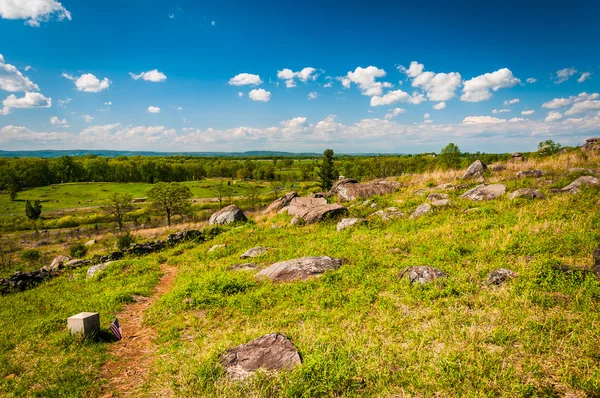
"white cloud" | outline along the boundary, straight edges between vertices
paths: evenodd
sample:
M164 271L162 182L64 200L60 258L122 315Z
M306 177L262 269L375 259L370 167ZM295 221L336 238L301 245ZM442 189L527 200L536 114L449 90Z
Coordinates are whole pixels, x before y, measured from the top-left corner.
M95 118L89 115L81 115L82 119L87 123L91 123L94 119Z
M382 96L373 96L370 101L371 107L389 105L396 102L405 102L413 104L419 104L425 100L424 94L415 93L414 92L412 96L405 92L401 90L394 90L396 91L391 91Z
M320 95L316 92L310 92L308 95L308 100L314 100L318 98L319 96Z
M246 73L242 73L235 76L229 80L228 84L237 86L250 85L258 85L263 83L259 75L257 75Z
M406 109L402 108L393 108L395 109L390 109L388 113L387 112L384 117L387 121L388 120L392 119L398 116L399 114L407 112L406 111Z
M586 101L578 102L573 105L564 115L571 115L584 112L595 111L600 110L600 100L588 100Z
M424 119L429 119L431 118L431 114L427 113L424 114Z
M61 3L54 0L0 0L0 17L7 19L24 19L29 26L39 27L41 22L45 22L54 19L61 21L65 19L71 20L71 15L69 11L63 7Z
M107 101L109 102L105 102L104 105L110 106L114 105L112 103L112 101Z
M555 84L559 84L564 82L568 80L571 76L577 73L577 70L571 67L572 68L565 68L557 71L556 73L555 80Z
M531 115L535 113L535 110L525 110L527 111L523 111L522 110L521 115Z
M106 89L111 85L111 81L105 78L101 81L94 75L90 73L84 74L77 78L73 76L63 72L62 76L70 80L74 81L77 89L79 91L94 93L102 91Z
M33 108L50 108L52 102L51 98L47 98L41 94L37 93L27 92L22 98L18 98L13 94L7 97L3 102L4 109L0 110L0 114L6 115L10 113L11 109L16 108L28 109Z
M445 101L454 97L456 89L460 86L462 82L461 75L456 72L444 73L424 72L424 65L417 62L413 61L408 69L402 66L398 68L401 72L405 73L408 77L413 79L411 86L421 88L426 92L428 100L435 101Z
M98 144L104 146L107 144L117 144L121 145L124 143L131 145L137 145L141 142L149 144L160 144L162 146L173 141L176 134L176 129L169 129L163 126L123 126L119 123L105 125L97 126L91 126L83 130L79 136L79 142L90 144Z
M72 142L74 136L72 134L63 132L35 132L23 126L17 126L9 125L0 129L0 142L3 143L3 147L12 144L24 143L28 149L32 144L36 145L53 144Z
M238 92L238 97L243 97L245 94L242 92Z
M502 88L510 88L520 83L520 80L513 75L512 71L506 68L504 68L492 73L488 73L476 77L464 82L463 93L460 100L470 102L478 102L487 100L492 97L490 90L496 91Z
M462 123L466 125L483 124L491 124L502 123L506 122L506 119L496 118L497 117L483 116L471 116L464 118Z
M571 96L567 98L556 98L551 101L547 102L542 105L543 108L554 109L571 105L578 102L593 100L597 99L600 95L600 94L596 93L588 94L586 92L582 92L577 96Z
M174 19L175 17L175 15L174 14L170 14L167 16L171 19Z
M446 104L445 102L441 102L437 104L432 107L435 110L440 110L446 108Z
M563 116L560 112L552 111L553 112L549 112L547 116L544 120L545 122L549 123L557 121L563 118Z
M13 92L24 92L37 91L39 90L39 86L31 81L28 77L24 76L15 66L5 63L4 57L0 54L0 88L6 91ZM2 0L0 0L0 4L2 4Z
M537 82L537 79L533 78L528 78L527 77L526 82L532 84Z
M590 78L591 74L591 72L583 72L579 78L577 80L578 83L582 83Z
M137 75L131 72L128 74L135 80L137 80L142 79L146 81L155 82L163 82L167 80L167 76L163 73L159 71L156 69L147 72L143 72Z
M24 67L25 72L26 71L30 71L28 70L32 69L32 67L28 65Z
M516 98L509 100L505 100L503 104L506 106L513 105L518 103L521 101L517 98Z
M180 106L176 109L179 111L183 110L184 109Z
M249 92L248 97L254 101L267 102L270 100L271 96L271 92L265 90L261 88L262 89L254 89Z
M305 83L310 80L314 81L318 76L316 73L316 69L311 67L306 67L301 70L297 72L293 72L291 69L285 68L277 72L277 77L282 80L285 80L287 88L292 88L297 86L295 80L296 78Z
M512 111L509 109L503 109L497 110L499 109L495 109L491 112L494 114L505 113Z
M50 123L53 125L55 125L67 128L70 127L67 122L66 119L60 119L56 116L54 116L50 118Z
M383 93L383 88L390 88L394 86L388 82L377 82L376 79L387 75L385 71L374 66L370 66L366 68L357 67L354 72L349 71L345 77L339 77L338 80L340 80L345 88L350 88L352 82L353 83L357 84L362 94L373 97L374 96L381 96Z
M331 88L333 83L331 81L323 85L324 88Z
M211 21L211 25L214 26L216 26L216 21L212 20L214 21Z
M403 66L399 66L398 69L401 72L405 73L409 77L414 78L418 76L423 73L424 67L424 65L419 63L415 61L412 61L408 69Z
M65 107L73 100L69 97L68 97L64 100L58 100L59 106L63 108L67 108Z
M147 110L150 113L159 113L161 112L161 108L160 107L150 106L149 106Z

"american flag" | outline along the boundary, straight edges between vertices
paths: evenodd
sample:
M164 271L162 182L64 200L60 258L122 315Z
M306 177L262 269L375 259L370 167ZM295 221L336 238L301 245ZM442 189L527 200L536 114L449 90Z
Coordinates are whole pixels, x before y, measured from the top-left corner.
M115 317L114 321L110 324L109 328L112 333L117 339L117 340L121 340L122 338L122 330L119 323L117 318Z

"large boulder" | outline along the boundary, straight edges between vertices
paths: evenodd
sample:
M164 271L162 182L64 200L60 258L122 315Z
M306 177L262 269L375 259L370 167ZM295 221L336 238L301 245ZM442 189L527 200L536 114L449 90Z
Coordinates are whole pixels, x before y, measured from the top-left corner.
M325 256L310 256L276 263L262 270L256 274L256 278L267 278L276 281L287 282L301 280L306 280L310 278L319 276L329 270L335 270L339 268L342 263L341 259Z
M222 224L227 224L235 222L243 222L247 221L245 214L235 205L230 205L223 208L212 215L209 220L209 225Z
M462 176L461 179L474 178L478 177L482 177L487 167L484 163L479 160L476 160L475 162L470 165L466 171Z
M100 273L109 266L112 262L107 262L101 264L95 265L88 268L87 273L87 278L91 278Z
M57 271L63 268L67 262L68 262L72 259L70 257L62 255L58 255L60 256L55 257L49 267L48 265L48 270L53 271Z
M338 204L328 204L325 198L296 197L292 199L287 209L289 215L295 216L295 221L303 220L305 224L310 224L315 223L329 217L333 217L339 215L345 214L349 211L345 207Z
M360 218L344 218L338 222L336 229L338 232L351 227L352 226L363 223L366 223L366 219Z
M522 178L529 177L538 178L544 175L545 173L544 171L540 170L524 170L516 173L517 178Z
M251 258L257 257L262 255L268 251L269 249L266 247L259 246L247 250L240 256L242 259Z
M437 279L446 277L445 273L436 268L428 266L414 266L406 269L397 277L402 278L406 277L412 283L417 283L424 284L432 282Z
M420 205L419 205L411 215L411 216L408 218L413 219L420 217L425 214L431 211L432 207L432 205L428 203L424 203Z
M586 139L586 143L583 145L582 150L585 151L600 151L600 137L596 137L594 138L590 138Z
M260 369L267 371L289 370L301 364L301 358L296 348L287 337L278 333L272 333L258 338L249 342L230 349L221 356L221 364L226 370L230 378L234 380L240 380L248 377Z
M592 176L583 176L578 178L570 184L563 188L557 191L561 192L565 192L573 194L578 193L583 185L599 185L599 180Z
M518 163L526 161L522 153L516 152L511 155L511 162Z
M507 269L501 268L493 271L489 274L485 283L487 285L493 285L498 286L502 284L508 280L516 277L517 275L516 273Z
M288 206L292 200L298 196L297 192L290 192L272 202L264 212L266 214L278 212Z
M364 183L358 183L358 180L347 178L334 183L334 184L330 191L330 195L337 195L341 200L350 201L360 198L365 199L374 196L389 194L397 190L402 186L398 182L386 180L376 180Z
M546 199L545 195L544 195L539 191L535 189L523 188L516 190L509 195L509 199L512 200L523 197L523 198L536 199Z
M460 198L466 198L475 201L489 200L494 199L504 194L506 190L506 186L502 184L492 184L488 185L482 184L464 193Z

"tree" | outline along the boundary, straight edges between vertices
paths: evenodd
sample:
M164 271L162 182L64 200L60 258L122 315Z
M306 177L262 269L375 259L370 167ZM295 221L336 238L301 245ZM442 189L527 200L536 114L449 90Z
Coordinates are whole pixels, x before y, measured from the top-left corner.
M458 146L453 143L450 143L440 151L440 162L447 168L460 168L461 164L461 152Z
M334 182L337 178L337 173L335 169L334 162L334 153L332 149L328 149L324 151L321 164L319 167L318 174L320 180L319 184L321 188L325 191L330 190Z
M562 147L561 143L556 143L552 140L545 140L547 141L540 142L538 145L538 150L540 153L547 154L553 154L558 152Z
M246 198L253 208L257 205L256 204L259 194L259 189L257 185L255 184L249 184L246 189Z
M220 209L224 206L222 206L224 195L225 197L225 187L222 181L218 181L220 182L215 186L216 193L216 197L219 203L219 209Z
M101 208L104 212L112 216L118 224L119 230L123 230L123 222L125 217L127 213L131 212L134 208L132 204L133 198L131 194L124 192L114 192L105 200Z
M161 182L156 184L147 191L148 198L151 202L154 209L166 217L168 226L171 226L171 217L175 215L183 216L189 212L191 208L191 204L190 200L193 196L191 191L188 187L175 182L167 183Z
M36 220L40 217L42 210L42 206L39 200L35 200L33 205L31 204L29 200L26 201L25 209L25 213L27 217L31 220Z

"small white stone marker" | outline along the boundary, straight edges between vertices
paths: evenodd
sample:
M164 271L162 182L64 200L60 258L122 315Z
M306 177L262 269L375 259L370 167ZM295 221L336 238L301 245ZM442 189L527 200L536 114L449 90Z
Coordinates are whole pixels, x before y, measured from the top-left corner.
M100 324L99 313L93 312L83 312L76 315L72 316L67 319L68 329L71 334L81 334L85 337L89 336L96 332L99 332L100 328Z

